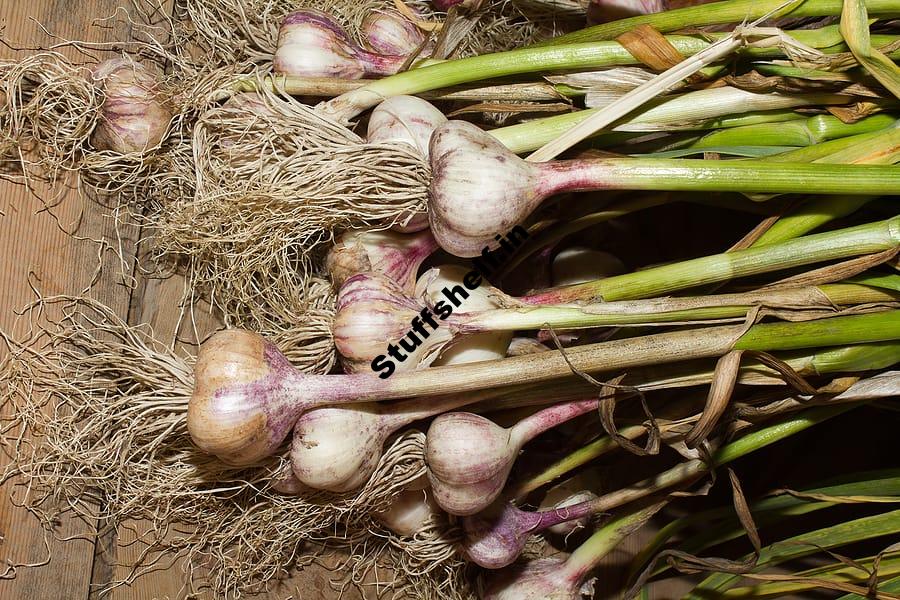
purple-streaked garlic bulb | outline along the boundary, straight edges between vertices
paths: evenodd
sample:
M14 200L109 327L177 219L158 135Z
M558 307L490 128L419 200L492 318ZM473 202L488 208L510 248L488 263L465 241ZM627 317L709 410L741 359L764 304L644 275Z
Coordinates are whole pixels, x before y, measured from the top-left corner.
M433 235L444 250L460 257L477 257L485 247L496 248L495 236L504 234L518 225L548 196L555 192L552 181L542 176L542 164L527 163L473 124L461 121L450 121L436 130L430 141L430 160L432 167L432 180L429 192L429 220Z
M353 230L346 232L339 237L326 256L325 265L334 286L339 289L349 277L362 273L376 273L393 281L407 294L414 295L419 266L437 249L437 244L429 230L413 234L405 234L388 231Z
M431 136L436 129L447 122L445 115L427 101L417 97L400 95L386 99L373 110L368 124L367 141L374 143L397 142L407 143L417 149L427 159Z
M592 581L582 585L581 579L573 576L572 570L567 568L567 561L557 557L534 560L512 566L499 572L489 581L483 596L483 600L581 600L584 595L591 597L593 593Z
M619 258L608 252L582 247L572 247L559 252L553 259L551 267L552 285L557 286L571 285L599 279L623 273L628 270Z
M471 413L457 412L440 415L432 423L426 435L425 457L428 475L436 501L441 508L451 514L463 516L476 514L491 505L501 492L515 460L523 445L544 431L596 408L597 400L582 400L560 404L537 412L508 429L500 427L488 419Z
M312 9L304 9L287 14L278 32L277 47L273 61L275 73L306 77L323 77L347 79L359 79L367 77L379 77L394 74L401 68L406 60L405 56L385 55L363 49L353 42L348 33L328 14Z
M599 24L640 15L659 13L669 9L669 0L590 0L587 11L589 24Z
M362 403L343 406L316 408L303 413L297 420L294 428L290 457L294 475L300 483L310 488L342 492L354 490L366 483L374 472L382 455L385 442L390 435L409 424L464 405L477 400L477 395L470 394L450 395L425 400L413 399L392 403Z
M396 496L387 509L373 513L373 518L395 534L404 537L412 537L442 512L431 496L430 487L423 489L407 489Z
M452 337L452 333L448 327L439 327L437 319L428 308L406 295L400 287L390 280L372 273L361 273L346 280L338 293L333 328L333 337L346 372L371 372L376 359L387 352L394 360L398 370L413 370L432 361L440 350Z
M187 423L191 438L198 447L232 465L248 465L273 454L289 433L296 418L310 404L295 399L290 387L300 383L302 377L274 345L257 334L242 330L225 330L214 335L203 344L194 367L194 390L189 405ZM315 397L315 387L312 383L307 390Z
M443 265L425 272L418 280L416 290L416 297L425 297L429 303L435 304L440 301L447 301L443 290L461 287L467 290L469 296L456 311L460 313L475 312L493 309L500 307L499 301L506 296L485 282L471 291L465 285L464 280L469 270L457 265ZM469 363L498 359L506 356L512 336L512 331L487 331L489 332L459 335L443 349L433 363L434 366Z
M145 151L160 144L167 133L173 114L163 96L159 79L141 64L125 57L106 60L95 67L92 73L93 81L105 96L100 113L100 118L92 135L91 144L99 150L108 150L124 154Z
M367 140L371 143L401 142L411 145L420 153L422 157L427 159L430 139L435 129L448 121L442 112L426 101L418 97L401 95L389 98L373 109L368 123ZM428 228L428 215L422 211L402 215L393 229L402 232L414 232Z
M361 24L360 28L368 46L374 51L382 54L407 56L418 50L423 44L426 38L420 29L407 18L395 11L375 10L366 16Z

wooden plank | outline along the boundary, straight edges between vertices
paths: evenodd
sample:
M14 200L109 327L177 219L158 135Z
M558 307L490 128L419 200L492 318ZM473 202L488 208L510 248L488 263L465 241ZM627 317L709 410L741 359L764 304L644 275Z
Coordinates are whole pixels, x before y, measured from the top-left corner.
M98 205L81 200L74 191L59 186L51 191L39 185L35 191L40 197L61 194L60 203L49 212L42 212L43 205L22 186L0 181L0 208L6 215L0 217L0 255L5 259L0 274L0 327L10 332L14 319L12 311L35 298L27 283L29 275L44 294L77 293L91 283L97 268L98 247L90 239L113 238L114 227ZM8 0L0 3L0 23L5 24L4 38L14 47L50 46L64 39L78 39L95 42L108 42L129 34L124 26L107 23L104 27L92 26L94 20L112 14L119 3L108 0L84 0L76 3L58 0ZM0 581L0 597L30 599L87 598L94 550L95 525L65 517L54 531L57 538L82 537L71 542L52 541L50 545L50 563L42 568L19 569L14 579ZM25 510L10 505L11 484L0 490L0 530L5 538L0 548L0 560L16 563L39 562L46 557L43 529ZM108 266L93 287L93 295L125 315L131 291L118 285L117 266L108 254L103 257ZM126 256L132 254L136 230L126 228L121 230ZM58 50L73 60L86 61L86 56L68 46ZM29 50L17 51L0 46L2 58L24 56ZM46 36L40 25L59 37ZM82 240L75 240L70 233L76 231Z

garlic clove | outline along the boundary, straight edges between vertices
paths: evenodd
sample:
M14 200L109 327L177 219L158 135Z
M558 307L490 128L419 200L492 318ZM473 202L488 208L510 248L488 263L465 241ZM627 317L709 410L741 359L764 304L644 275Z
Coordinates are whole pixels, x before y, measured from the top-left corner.
M624 273L627 269L619 258L608 252L582 247L572 247L561 251L554 257L551 267L553 286L572 285Z
M432 170L432 180L429 190L429 216L431 229L440 246L449 253L462 257L474 257L480 255L484 247L497 248L494 235L501 235L511 230L540 204L546 193L542 188L540 172L535 166L517 157L496 140L471 123L460 121L450 121L435 130L430 143L430 159Z
M127 58L114 58L98 64L92 72L93 81L105 96L100 112L100 118L92 134L91 143L96 149L113 151L122 154L142 152L159 145L165 137L173 117L171 109L162 97L160 80L141 64Z
M357 404L352 407L314 409L303 414L295 423L291 451L291 461L294 474L300 483L315 489L343 492L354 490L366 483L374 470L382 454L382 448L387 435L380 418L378 404Z

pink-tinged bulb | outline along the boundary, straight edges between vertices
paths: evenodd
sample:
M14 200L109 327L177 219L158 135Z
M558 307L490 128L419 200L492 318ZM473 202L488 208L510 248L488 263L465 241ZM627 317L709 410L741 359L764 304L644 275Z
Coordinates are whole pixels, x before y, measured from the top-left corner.
M404 143L414 147L423 158L428 158L429 144L433 131L445 123L447 119L442 112L426 101L418 97L401 95L389 98L373 109L368 123L367 140L371 143ZM402 215L392 229L399 232L408 233L422 231L428 227L428 215L424 212L410 212Z
M452 334L447 328L432 330L426 325L422 325L428 336L412 330L412 320L419 318L424 307L403 293L396 284L382 277L369 273L352 276L345 282L338 293L333 331L333 337L343 365L347 372L370 372L373 359L387 352L388 343L400 344L401 338L406 339L406 346L403 350L406 360L396 362L397 370L412 370L431 363L437 352L450 338ZM420 342L416 347L412 335Z
M291 462L294 474L300 483L314 489L345 492L357 489L368 481L380 460L384 442L390 432L390 427L381 419L378 404L357 404L351 407L330 407L313 409L300 416L294 427L291 451Z
M587 13L589 24L598 24L641 15L658 13L669 9L668 0L590 0Z
M194 369L194 390L189 403L187 423L191 438L198 447L230 464L238 466L248 465L273 454L286 437L300 412L310 404L311 400L296 398L288 389L303 378L273 344L257 334L242 330L225 330L215 334L202 345ZM311 384L307 390L313 399L315 390Z
M485 246L496 248L495 235L504 235L516 226L539 205L547 194L542 188L540 170L534 165L519 158L496 140L471 123L460 121L449 121L434 132L430 144L430 160L432 168L432 180L429 191L429 215L432 232L442 248L451 254L462 257L477 257Z
M423 157L428 157L430 139L434 131L448 121L443 113L425 100L417 97L400 95L389 98L373 109L368 125L367 134L367 141L374 143L396 142L409 144L418 150Z
M100 63L92 72L93 81L105 96L100 113L100 119L92 135L91 144L99 150L108 150L123 154L145 151L159 145L165 137L173 116L172 110L163 98L159 79L141 64L126 58L115 58Z
M490 575L482 600L580 600L582 596L582 585L571 577L566 569L566 562L559 558L543 558L513 565Z
M424 489L408 489L398 494L392 501L389 507L382 511L373 513L373 518L395 534L404 537L411 537L423 529L425 525L442 513L432 498L429 487Z
M331 17L325 13L310 8L289 13L283 21L278 33L277 46L273 61L274 71L280 74L307 77L319 77L349 79L359 79L369 76L382 76L395 73L401 68L405 59L401 56L388 56L366 51L355 44L345 30Z
M376 52L389 55L408 55L418 50L425 40L422 31L400 13L376 10L365 17L360 28L369 47Z
M541 517L540 513L522 511L511 503L498 501L479 513L462 519L463 528L465 535L461 545L468 558L480 566L490 569L500 569L513 563L523 551L532 531L540 525Z
M419 267L437 248L437 244L430 232L426 231L410 234L388 231L352 230L341 235L326 255L325 265L334 286L338 289L348 278L361 273L375 273L393 281L406 294L413 295Z
M493 502L502 490L520 447L518 440L511 439L511 431L498 426L486 418L471 413L455 412L441 415L433 421L426 435L426 462L429 478L436 501L440 507L450 514L463 516L477 513Z

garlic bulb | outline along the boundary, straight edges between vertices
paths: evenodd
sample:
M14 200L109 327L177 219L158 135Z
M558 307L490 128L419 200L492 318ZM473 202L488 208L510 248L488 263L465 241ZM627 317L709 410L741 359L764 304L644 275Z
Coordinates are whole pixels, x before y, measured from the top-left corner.
M100 150L108 150L123 154L146 151L160 144L167 133L173 114L168 104L162 97L160 81L144 66L127 58L115 58L100 63L92 72L93 80L105 96L100 113L100 118L91 138L93 146Z
M339 288L350 277L357 274L371 272L385 277L396 283L406 293L412 295L415 290L415 283L419 267L437 248L437 244L429 230L409 235L387 231L351 230L341 235L326 255L325 266L335 287Z
M360 27L369 47L376 52L389 55L400 55L407 56L418 50L425 41L425 37L420 29L416 25L399 13L394 11L375 10L365 17Z
M418 150L423 158L427 158L430 139L435 129L444 124L447 120L442 112L426 101L417 97L400 95L389 98L373 109L368 125L367 140L371 143L400 142L409 144ZM422 211L402 214L397 224L391 228L401 232L413 232L422 230L428 227L428 215Z
M478 415L460 412L442 414L433 421L426 435L425 456L429 479L438 505L450 514L462 516L475 514L486 508L499 496L515 460L523 445L541 433L559 424L597 408L597 399L563 403L540 411L520 421L511 428L505 429Z
M619 258L610 253L583 247L572 247L559 252L553 259L551 267L552 281L554 286L572 285L624 273L627 269Z
M311 488L342 492L354 490L366 483L374 471L381 456L384 442L391 431L390 423L379 418L379 406L376 402L345 407L328 407L311 410L300 416L295 425L291 450L291 458L294 475L303 484Z
M582 585L579 580L574 580L566 568L566 561L555 557L534 560L505 569L490 579L483 596L483 600L582 600Z
M416 148L427 159L431 136L436 129L448 121L443 113L428 102L418 97L401 95L388 98L372 110L367 131L367 141L372 143L401 142L406 143Z
M275 73L307 77L327 77L347 79L359 79L369 76L383 76L396 73L407 59L403 56L384 55L362 49L352 41L346 31L330 16L323 12L312 9L305 9L290 13L285 17L278 32L277 47L273 61Z
M446 327L439 327L429 308L421 306L390 280L371 273L361 273L346 280L338 293L333 330L335 344L340 355L342 364L347 372L363 373L378 368L375 363L380 355L387 353L396 360L392 362L398 370L412 370L430 363L444 344L452 338L452 332Z
M387 509L373 513L373 518L397 535L405 537L412 537L441 512L431 496L430 488L416 490L412 489L404 490L393 499L391 504Z

